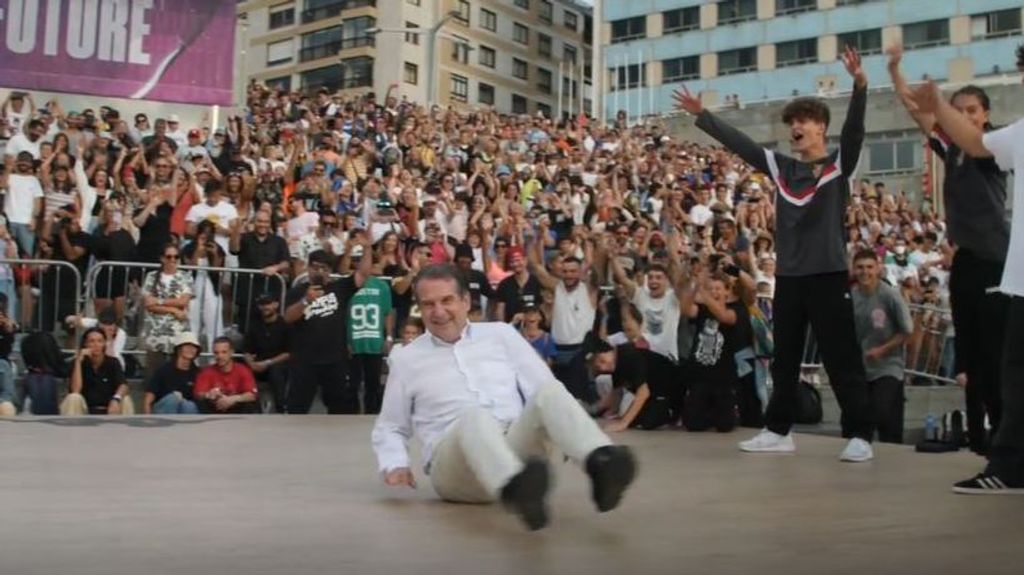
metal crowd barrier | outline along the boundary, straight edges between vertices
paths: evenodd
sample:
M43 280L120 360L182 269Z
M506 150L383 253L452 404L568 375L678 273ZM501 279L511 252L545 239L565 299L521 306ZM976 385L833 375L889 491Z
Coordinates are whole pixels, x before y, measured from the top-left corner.
M249 320L257 318L255 299L265 291L278 297L283 312L288 285L284 277L279 274L267 275L263 270L178 264L177 269L190 273L193 278L193 301L189 310L189 320L197 336L210 342L234 325L244 334ZM89 302L94 301L98 295L114 293L125 293L128 300L125 325L130 336L142 336L145 310L141 291L146 275L161 268L161 264L117 261L103 261L95 264L89 271L86 282Z
M952 320L951 309L918 304L908 304L911 314L913 331L904 348L905 358L905 372L908 383L922 385L940 385L955 384L953 339L950 335ZM811 372L823 370L823 366L819 350L812 331L808 327L801 369Z
M44 331L57 334L68 316L81 314L85 301L82 278L79 269L68 261L39 259L0 258L0 266L8 266L10 272L0 283L0 291L7 296L7 307L3 312L20 326L22 331ZM62 345L70 343L61 341Z

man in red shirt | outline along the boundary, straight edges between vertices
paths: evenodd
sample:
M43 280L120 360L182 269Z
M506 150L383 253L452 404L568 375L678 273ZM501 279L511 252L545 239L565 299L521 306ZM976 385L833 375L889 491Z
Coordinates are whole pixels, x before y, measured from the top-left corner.
M201 413L231 413L238 414L259 413L255 380L250 368L241 363L236 363L233 358L234 350L231 340L225 336L215 339L213 348L215 363L202 369L195 384L194 394Z

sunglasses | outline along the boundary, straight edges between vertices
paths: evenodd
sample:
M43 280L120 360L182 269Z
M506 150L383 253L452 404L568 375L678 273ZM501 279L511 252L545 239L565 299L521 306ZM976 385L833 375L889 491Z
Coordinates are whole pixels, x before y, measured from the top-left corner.
M177 254L163 254L162 259L171 261L172 260L176 261L179 257Z
M508 245L504 244L496 244L495 247L495 249L504 249L508 248Z
M157 168L171 168L171 164L159 163L154 165Z

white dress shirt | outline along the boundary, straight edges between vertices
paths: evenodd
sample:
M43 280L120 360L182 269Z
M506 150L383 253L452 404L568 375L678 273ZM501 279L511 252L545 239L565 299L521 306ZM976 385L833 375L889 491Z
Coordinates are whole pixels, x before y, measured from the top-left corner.
M427 473L434 448L467 408L482 407L507 426L519 417L527 400L543 385L559 384L548 367L525 339L509 324L499 322L469 323L460 340L453 344L446 343L427 333L389 356L390 375L387 382L381 410L372 433L372 441L382 473L410 466L407 444L414 433L423 443L423 458Z

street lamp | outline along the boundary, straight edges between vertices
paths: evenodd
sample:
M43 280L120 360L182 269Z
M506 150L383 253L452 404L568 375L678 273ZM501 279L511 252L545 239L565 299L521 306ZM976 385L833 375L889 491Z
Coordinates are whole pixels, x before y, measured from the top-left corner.
M441 29L448 21L461 15L456 9L447 13L433 26L427 29L415 28L382 28L378 27L365 29L365 34L374 35L382 33L390 33L413 34L420 36L427 35L427 52L428 74L427 93L428 107L433 105L435 101L437 65L437 59L435 58L437 38ZM458 42L465 42L455 37L445 36Z

